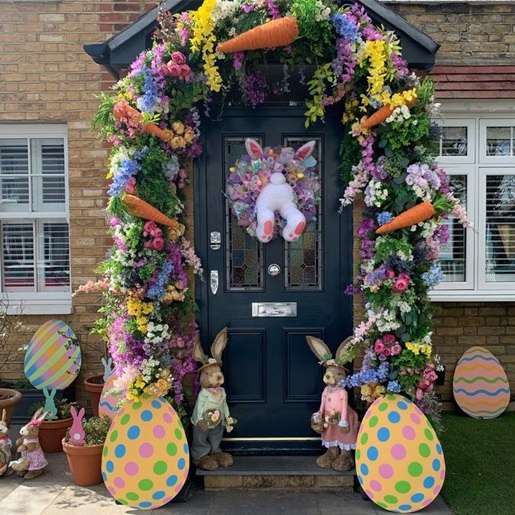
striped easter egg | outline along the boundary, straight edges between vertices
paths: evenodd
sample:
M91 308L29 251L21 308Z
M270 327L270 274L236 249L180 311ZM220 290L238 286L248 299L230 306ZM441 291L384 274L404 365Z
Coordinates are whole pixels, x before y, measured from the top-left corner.
M117 378L116 374L113 372L107 379L104 384L100 398L98 412L99 410L99 416L107 416L112 419L113 419L120 407L119 403L126 398L126 391L118 391L114 389L114 383Z
M479 346L470 347L460 358L454 372L453 383L453 394L458 405L465 413L474 418L481 419L489 419L497 417L504 412L510 402L510 388L506 374L498 359L488 350Z
M81 352L79 344L74 332L68 324L59 320L49 320L39 327L29 343L24 360L24 371L27 378L34 387L38 389L46 388L60 390L64 389L71 384L79 372L81 365Z

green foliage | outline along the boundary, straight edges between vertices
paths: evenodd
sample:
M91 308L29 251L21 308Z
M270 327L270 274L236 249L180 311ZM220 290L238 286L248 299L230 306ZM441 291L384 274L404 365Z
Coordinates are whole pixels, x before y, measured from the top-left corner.
M71 414L70 410L72 405L76 407L76 402L70 402L65 398L60 399L56 399L54 400L57 411L57 420L71 418ZM28 415L32 417L37 410L44 407L44 403L35 403L28 409Z
M111 424L111 420L108 416L98 417L93 416L83 421L83 425L85 436L86 445L96 445L103 444L105 440Z
M114 120L113 109L117 99L113 96L114 95L103 92L95 98L100 100L99 106L92 120L92 127L103 140L114 134Z
M308 90L311 96L311 98L306 101L306 106L308 109L305 113L306 119L305 124L306 128L318 119L323 119L324 115L324 108L320 102L325 94L326 89L328 85L332 81L333 73L330 63L325 63L317 68L313 75L313 77L308 83Z

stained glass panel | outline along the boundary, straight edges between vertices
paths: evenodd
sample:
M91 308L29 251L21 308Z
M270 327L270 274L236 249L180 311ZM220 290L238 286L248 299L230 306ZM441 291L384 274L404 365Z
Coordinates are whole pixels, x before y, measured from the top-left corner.
M322 225L321 206L319 201L317 219L308 224L304 233L299 239L291 243L285 243L285 289L290 290L322 290L322 282L321 266L322 262L322 246L321 229ZM316 167L318 175L321 176L322 165L321 161L322 155L322 138L299 136L293 137L289 136L284 138L283 145L292 147L296 149L311 140L315 140L316 144L312 155L317 161Z
M228 201L226 201L225 211L226 229L226 249L227 287L229 291L246 290L263 290L264 286L263 279L263 258L262 245L257 238L251 236L241 227L237 223L236 218L232 215ZM246 152L244 143L247 136L224 138L224 160L225 180L230 172L230 167L234 165L237 159ZM251 136L262 145L262 138Z

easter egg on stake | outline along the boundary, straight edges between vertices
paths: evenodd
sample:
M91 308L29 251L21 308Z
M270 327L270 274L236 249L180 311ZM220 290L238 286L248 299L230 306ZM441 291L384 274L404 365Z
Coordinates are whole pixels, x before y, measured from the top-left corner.
M29 343L24 360L24 371L27 378L36 389L61 390L69 386L79 373L82 358L79 344L75 334L71 327L63 321L57 320L49 320L39 327Z
M434 429L420 409L413 403L401 395L390 394L374 401L365 414L357 436L356 459L356 470L359 481L368 497L376 504L386 510L403 513L411 513L422 509L432 503L439 493L443 485L446 468L442 448Z
M453 377L453 394L458 405L465 413L474 418L492 419L502 414L510 403L510 389L507 376L500 362L488 349L479 346L475 346L468 349L459 359Z
M99 416L107 416L112 419L113 419L116 413L119 409L119 402L125 398L126 392L117 390L113 387L117 377L113 372L105 382L101 394L99 404Z
M139 509L154 509L164 505L177 495L186 481L189 469L189 449L184 430L179 417L170 404L163 398L145 394L135 401L127 401L117 413L112 423L104 445L102 459L102 474L106 487L114 498L122 504Z

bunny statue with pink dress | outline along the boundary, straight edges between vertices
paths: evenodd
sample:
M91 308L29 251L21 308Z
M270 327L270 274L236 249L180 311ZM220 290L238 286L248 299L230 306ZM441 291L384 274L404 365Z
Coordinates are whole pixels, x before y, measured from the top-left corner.
M346 376L346 370L339 362L340 355L347 341L342 342L335 354L334 360L328 347L322 340L308 335L306 338L312 351L326 369L323 378L326 387L323 391L319 410L312 415L311 422L312 429L321 435L322 445L327 448L326 452L317 458L316 462L317 466L338 471L348 471L354 467L353 451L356 447L356 440L359 426L357 413L348 405L348 394L345 388L340 383Z

